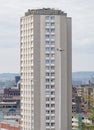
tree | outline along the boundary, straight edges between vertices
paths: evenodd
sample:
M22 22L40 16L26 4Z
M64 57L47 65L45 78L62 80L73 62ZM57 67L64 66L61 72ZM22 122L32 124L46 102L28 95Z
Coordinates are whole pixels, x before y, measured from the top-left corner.
M82 130L86 130L86 124L82 122Z
M90 96L86 96L87 104L86 103L84 108L87 112L88 110L88 116L87 114L88 120L89 118L92 122L92 124L88 124L82 123L82 130L94 130L94 98L93 100L92 95L88 95ZM89 106L88 107L88 105L89 105Z

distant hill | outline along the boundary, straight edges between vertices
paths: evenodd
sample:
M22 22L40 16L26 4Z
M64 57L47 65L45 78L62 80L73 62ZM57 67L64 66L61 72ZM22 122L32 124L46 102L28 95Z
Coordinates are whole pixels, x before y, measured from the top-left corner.
M78 84L76 85L85 84L83 83L88 84L89 80L92 80L90 81L94 80L94 72L83 71L81 72L73 72L72 75L73 84ZM15 80L15 76L20 75L17 73L1 73L0 76L0 81L4 81L2 82L6 81L10 81L8 80L12 81Z
M15 80L15 76L16 76L20 75L16 73L1 73L0 76L0 81L6 81L7 79L7 81L11 80Z
M94 72L88 72L85 71L81 72L73 72L72 74L72 78L75 79L81 79L79 80L83 79L87 79L86 80L90 79L94 77Z
M92 83L94 80L94 72L83 71L81 72L73 72L72 75L73 84L79 84L77 85L84 84L88 84L90 80Z

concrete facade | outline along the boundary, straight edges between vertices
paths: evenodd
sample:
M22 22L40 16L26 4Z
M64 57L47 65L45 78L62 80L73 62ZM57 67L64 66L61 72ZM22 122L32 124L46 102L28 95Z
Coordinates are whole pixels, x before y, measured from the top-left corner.
M71 40L72 42L71 35L71 18L67 17L67 14L66 14L60 10L48 9L38 9L36 10L29 10L24 14L26 15L21 18L20 26L21 34L20 59L21 85L21 130L71 130L72 116L72 75L72 70L71 63L72 65L71 46Z

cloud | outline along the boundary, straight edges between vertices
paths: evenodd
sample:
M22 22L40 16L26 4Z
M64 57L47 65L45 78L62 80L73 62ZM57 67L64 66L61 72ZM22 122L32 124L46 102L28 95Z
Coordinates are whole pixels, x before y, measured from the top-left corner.
M75 54L74 52L73 56L73 60L72 65L73 71L94 71L94 62L93 61L94 53L87 53L89 54L83 53L77 53Z
M0 73L13 72L19 73L19 50L15 48L1 48L0 51Z

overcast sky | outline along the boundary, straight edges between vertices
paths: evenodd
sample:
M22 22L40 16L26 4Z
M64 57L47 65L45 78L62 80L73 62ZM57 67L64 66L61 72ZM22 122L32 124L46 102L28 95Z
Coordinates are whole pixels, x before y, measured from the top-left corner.
M15 72L19 73L20 72L19 61L19 37L19 31L20 23L19 25L20 17L24 15L24 11L25 12L29 9L37 8L48 7L59 9L61 9L68 14L68 16L72 17L72 44L73 52L72 65L73 71L94 71L94 0L52 0L54 1L48 0L1 0L0 3L0 73L5 72Z

